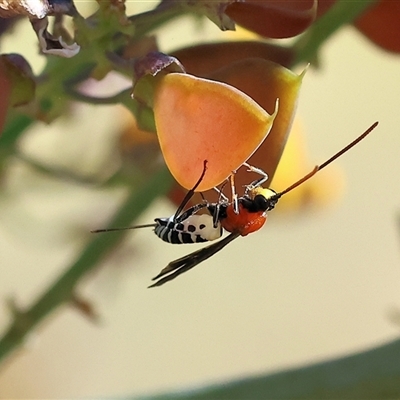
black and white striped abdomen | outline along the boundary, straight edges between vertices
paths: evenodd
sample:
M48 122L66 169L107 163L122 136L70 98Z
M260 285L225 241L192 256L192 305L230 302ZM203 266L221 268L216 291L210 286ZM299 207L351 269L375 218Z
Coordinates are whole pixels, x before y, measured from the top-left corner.
M213 225L213 220L212 216L205 214L201 215L192 215L180 222L173 221L173 217L167 218L160 218L154 219L157 225L154 229L155 234L164 241L173 244L177 244L200 243L214 240L222 236L222 228L219 220L216 228Z

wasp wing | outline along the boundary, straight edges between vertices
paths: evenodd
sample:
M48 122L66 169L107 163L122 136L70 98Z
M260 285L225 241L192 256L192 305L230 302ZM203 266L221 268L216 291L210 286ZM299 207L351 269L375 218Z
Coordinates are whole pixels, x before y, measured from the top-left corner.
M206 260L224 248L228 244L239 236L241 235L235 231L219 241L210 245L171 262L155 277L152 280L157 282L148 287L153 287L160 286L169 281L175 278L181 274L191 269L202 262Z

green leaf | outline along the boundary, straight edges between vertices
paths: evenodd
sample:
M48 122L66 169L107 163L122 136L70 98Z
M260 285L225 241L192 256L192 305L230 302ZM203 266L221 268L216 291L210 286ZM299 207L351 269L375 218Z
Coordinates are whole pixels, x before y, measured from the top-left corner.
M400 398L400 340L396 340L376 348L337 359L259 377L253 377L218 385L206 387L195 391L174 393L144 398L150 400L167 400L171 399L190 400L225 400L244 399L248 400L271 399L389 399Z

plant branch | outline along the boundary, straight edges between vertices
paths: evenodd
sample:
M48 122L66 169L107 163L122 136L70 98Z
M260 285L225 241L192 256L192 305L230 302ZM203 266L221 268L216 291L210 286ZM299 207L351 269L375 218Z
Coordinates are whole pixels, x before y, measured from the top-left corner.
M36 121L27 115L19 114L15 113L9 118L3 131L0 135L0 149L13 148L16 142L24 131Z
M129 17L129 19L133 24L135 28L135 35L139 37L144 35L157 28L169 21L184 14L184 10L180 7L179 2L163 2L157 7L149 11Z
M97 264L122 238L126 232L122 231L109 235L100 234L93 237L86 247L64 274L52 284L36 301L28 310L13 310L14 318L11 324L0 340L0 361L8 355L22 343L27 335L46 317L58 307L68 302L73 298L75 287L82 277L95 268ZM135 219L150 205L153 200L167 191L172 183L172 178L166 168L162 168L143 184L140 190L132 189L124 203L110 223L110 227L127 225Z
M338 0L329 10L329 11L316 21L313 24L297 41L293 46L296 54L294 62L294 65L306 62L310 62L315 59L322 45L340 28L344 25L350 23L358 16L368 8L378 1L376 0L350 1L345 0Z
M133 102L134 101L130 96L132 89L126 89L114 95L106 97L98 97L85 94L67 85L65 88L66 93L74 100L83 102L88 104L99 105L105 105L116 104L120 103L125 104L127 100L127 96L129 101Z

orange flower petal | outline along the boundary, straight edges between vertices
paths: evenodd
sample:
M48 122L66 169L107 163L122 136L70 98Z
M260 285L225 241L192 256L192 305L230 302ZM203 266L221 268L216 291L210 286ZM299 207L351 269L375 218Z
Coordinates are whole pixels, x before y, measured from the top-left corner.
M384 49L393 52L400 53L400 2L391 0L381 0L355 21L354 25L373 42Z
M374 43L384 49L388 51L399 53L400 51L400 2L395 0L382 0L378 1L364 12L360 17L355 20L354 26ZM332 7L336 1L334 0L319 0L317 14L319 18L322 15Z
M271 131L266 139L248 161L250 164L263 170L269 175L271 182L286 143L287 138L289 134L296 109L298 96L304 74L298 75L287 69L277 64L270 61L259 59L248 59L230 65L212 74L212 78L225 82L237 88L253 98L259 104L265 109L270 109L272 108L276 98L279 98L279 111L272 127ZM249 177L249 173L243 167L236 175L236 180L238 188L249 183L254 177Z
M32 70L29 64L25 59L25 58L18 54L4 54L0 56L0 63L2 71L5 75L4 80L7 80L11 90L11 95L9 99L9 105L14 106L23 105L29 103L34 98L35 92L35 86L36 86ZM3 86L0 87L2 91L1 95L4 96L3 91ZM7 94L7 84L5 88Z
M315 19L317 7L317 0L278 1L274 0L245 0L233 2L226 7L226 14L234 20L238 24L262 36L273 38L284 38L296 36L304 31Z
M260 58L275 62L283 66L289 67L292 63L295 55L293 49L258 41L233 41L231 42L221 42L204 44L183 48L173 52L173 55L184 65L186 72L198 76L205 76L218 69L225 67L234 62L241 61L248 58Z
M154 111L156 126L161 148L167 165L175 179L186 189L191 189L199 178L203 169L204 160L208 161L206 175L196 191L205 191L221 183L235 170L245 162L264 140L272 125L276 112L271 116L252 99L237 89L225 84L192 76L187 74L173 73L164 76L160 79L155 91L154 104Z
M2 132L7 113L9 105L11 95L12 91L12 85L11 81L8 76L5 66L0 62L0 85L1 89L0 104L0 133Z

